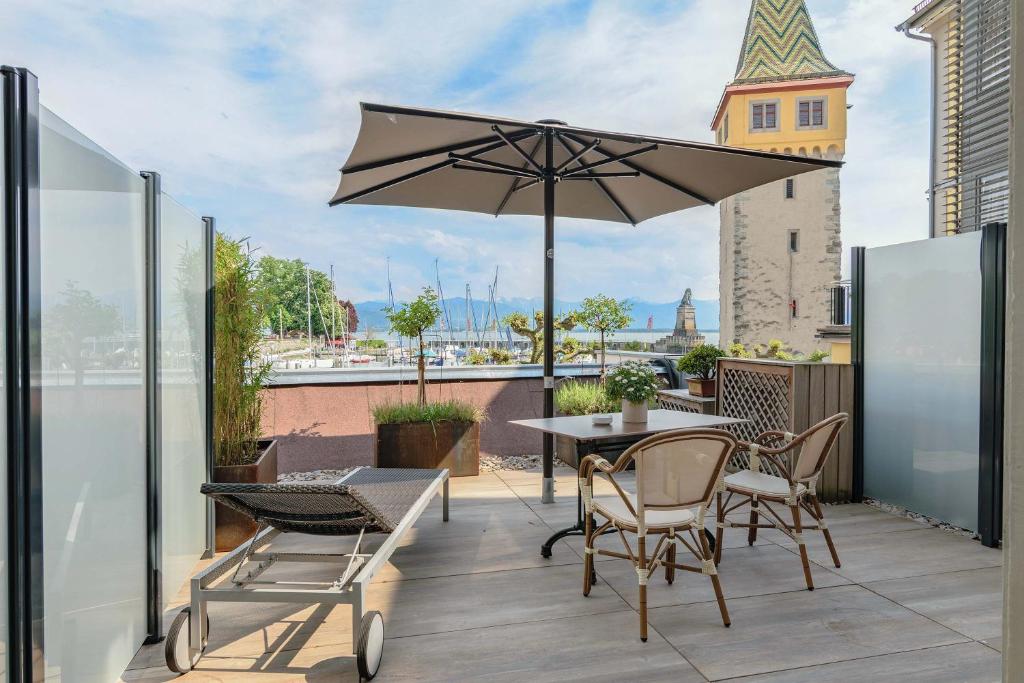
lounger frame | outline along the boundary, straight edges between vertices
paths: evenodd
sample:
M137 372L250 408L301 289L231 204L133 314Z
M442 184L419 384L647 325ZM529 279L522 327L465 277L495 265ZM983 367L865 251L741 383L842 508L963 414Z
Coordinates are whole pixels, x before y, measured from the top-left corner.
M207 603L212 601L233 602L265 602L309 605L314 604L348 604L352 606L353 655L356 650L360 622L366 611L366 590L376 574L388 561L404 535L415 523L438 492L442 494L442 513L444 522L449 520L449 471L440 469L436 477L377 549L371 553L362 553L363 533L358 535L353 549L348 553L263 552L264 548L282 531L272 528L261 528L252 538L195 575L191 580L191 617L189 621L189 656L194 666L200 657L207 638ZM267 581L259 577L271 566L283 562L339 563L345 568L334 581L318 582ZM363 467L350 472L335 483L342 484ZM226 580L220 580L233 570L236 575Z

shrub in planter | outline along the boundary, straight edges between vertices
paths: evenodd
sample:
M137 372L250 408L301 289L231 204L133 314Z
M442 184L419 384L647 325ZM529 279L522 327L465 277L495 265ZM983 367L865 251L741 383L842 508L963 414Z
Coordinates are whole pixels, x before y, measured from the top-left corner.
M373 412L376 427L375 450L375 465L379 467L447 468L452 476L474 476L479 474L479 426L484 414L472 405L459 401L427 402L425 388L424 333L435 324L441 313L436 293L427 286L418 297L398 308L392 307L385 309L392 330L402 336L417 339L420 352L417 358L417 396L415 402L386 403L375 407Z
M648 363L641 361L628 361L615 367L608 373L605 383L607 394L612 400L622 400L623 422L647 422L647 404L656 398L660 383L654 368Z
M483 410L463 401L452 400L439 402L400 402L379 404L372 410L376 428L375 449L375 467L400 467L434 469L447 468L452 476L475 476L479 474L479 451L480 423L486 418Z
M715 396L715 379L718 358L726 356L723 350L715 346L704 344L696 347L679 359L677 366L680 371L695 376L687 379L690 393L695 396L710 397Z
M218 483L275 483L277 479L277 442L261 440L262 391L272 365L263 361L260 350L264 312L264 294L259 284L256 264L246 243L217 234L215 252L214 414L213 419L215 465L212 478ZM216 550L230 550L242 543L256 531L255 523L239 513L218 504L216 511Z

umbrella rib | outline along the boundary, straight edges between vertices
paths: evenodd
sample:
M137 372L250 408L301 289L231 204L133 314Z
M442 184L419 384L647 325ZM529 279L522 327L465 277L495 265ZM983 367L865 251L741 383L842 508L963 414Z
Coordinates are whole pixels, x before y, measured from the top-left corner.
M332 206L349 202L402 183L415 178L441 169L455 164L458 161L454 159L446 159L432 165L383 182L338 199L332 199L327 205Z
M482 145L489 146L475 151L476 154L485 153L504 146L505 142L495 135L484 137L422 150L380 160L346 167L341 169L341 173L355 173L390 165L461 150ZM509 139L518 140L534 136L538 133L533 130L523 130L508 135Z
M451 152L448 157L463 162L470 163L511 172L531 178L539 178L540 174L525 169L521 169L511 165L485 159L477 158L476 153L472 156Z
M496 210L494 216L498 217L509 201L515 192L522 188L519 188L520 178L515 178L509 188ZM530 157L536 154L544 138L538 139L530 153ZM540 179L536 179L523 186L529 186L540 182Z
M635 227L638 223L605 185L601 179L597 178L592 178L593 182L602 192L609 201L629 223ZM559 143L570 155L575 154L568 142L562 137L561 133L556 131L555 136ZM585 144L581 139L580 142L581 146Z
M635 178L641 175L639 171L632 171L628 172L591 172L578 174L574 172L573 174L561 176L561 180L588 180L598 178Z
M621 154L602 160L583 165L573 170L571 175L580 173L597 167L616 162L620 162L625 159L643 154L658 149L658 145L654 144L649 146ZM599 143L594 147L600 152Z
M537 173L543 174L543 170L539 164L532 158L532 155L528 155L520 148L516 142L510 138L495 124L492 129L500 138L518 154L529 164L533 166Z
M537 175L524 172L520 172L496 168L485 167L466 165L456 163L452 165L452 169L464 170L511 176L518 178L525 178L536 179Z
M712 205L716 202L674 181L670 180L635 163L630 161L622 160L620 163L638 172L679 192L687 195L707 205ZM585 141L570 133L566 132L565 136L581 144ZM598 146L594 150L608 157L616 156Z

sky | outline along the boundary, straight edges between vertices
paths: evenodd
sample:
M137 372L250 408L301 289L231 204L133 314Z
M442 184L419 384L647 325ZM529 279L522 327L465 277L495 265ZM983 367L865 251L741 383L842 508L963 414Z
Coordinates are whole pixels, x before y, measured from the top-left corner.
M724 87L733 77L750 0L557 1L553 0L340 2L225 0L4 0L0 5L0 63L29 67L39 77L41 102L134 169L160 171L163 188L198 215L215 215L219 230L281 258L298 258L323 271L334 265L339 296L358 301L386 298L388 262L396 297L402 300L435 280L435 258L446 292L460 294L468 281L480 297L499 268L498 297L537 297L542 293L542 222L534 217L494 217L458 212L385 207L327 206L358 130L360 101L451 109L529 119L556 118L579 126L711 142L710 119ZM913 3L888 0L807 0L826 56L838 67L857 74L851 90L846 165L841 174L844 267L849 247L896 243L927 237L929 49L893 30L910 14ZM718 209L709 207L664 216L635 226L566 219L557 221L557 297L571 301L595 294L669 302L689 286L700 300L718 296Z

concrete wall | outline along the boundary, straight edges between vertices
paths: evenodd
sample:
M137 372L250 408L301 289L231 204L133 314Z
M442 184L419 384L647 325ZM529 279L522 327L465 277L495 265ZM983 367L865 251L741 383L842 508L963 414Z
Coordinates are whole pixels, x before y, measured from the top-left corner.
M279 472L303 471L373 464L373 426L371 411L373 406L389 400L415 400L415 382L400 385L372 383L282 385L267 387L263 424L265 436L279 439ZM542 417L542 379L528 378L430 382L427 389L429 399L458 398L486 408L488 417L481 430L481 452L485 454L508 455L541 453L541 437L531 430L507 424L508 420Z
M775 182L737 195L722 202L720 246L720 335L723 348L735 340L748 345L780 339L798 351L808 353L824 345L815 336L817 329L827 323L829 308L828 285L840 279L841 238L840 233L840 182L838 169L825 169L797 176L794 180L794 197L786 200L784 181ZM799 231L797 253L790 253L789 234L791 230ZM794 298L797 302L797 316L792 318L789 305Z

